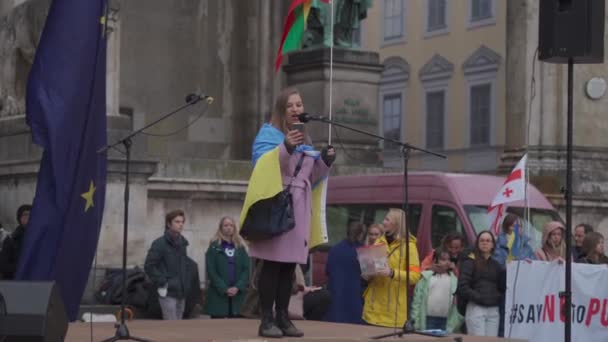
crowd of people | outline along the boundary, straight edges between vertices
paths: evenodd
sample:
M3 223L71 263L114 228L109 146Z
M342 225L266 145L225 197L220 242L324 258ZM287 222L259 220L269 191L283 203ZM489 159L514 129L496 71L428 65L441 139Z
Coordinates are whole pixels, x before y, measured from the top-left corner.
M438 248L434 249L419 262L415 236L409 239L410 264L406 266L404 230L405 213L399 209L390 209L382 223L373 224L368 227L359 222L350 222L345 229L345 238L333 246L328 253L326 266L327 283L320 287L311 286L304 275L309 267L307 258L289 263L251 256L249 245L239 234L236 221L228 216L222 218L206 252L206 303L204 312L212 318L232 318L236 317L257 318L261 320L259 334L266 337L303 336L292 321L300 319L391 327L401 327L408 317L416 330L439 329L449 332L465 332L472 335L502 336L506 282L506 264L515 260L538 260L563 262L565 258L565 227L558 221L547 222L544 226L542 244L536 251L532 249L516 215L508 214L504 220L500 234L496 236L489 231L480 231L473 246L466 249L465 237L457 233L446 234ZM164 319L179 319L183 316L184 300L190 286L186 247L188 243L181 234L185 219L183 211L177 210L166 215L166 233L153 242L146 258L145 270L161 293L159 299ZM596 264L608 262L603 250L603 236L584 223L574 228L573 261ZM387 267L370 276L362 276L357 250L371 245L386 247ZM274 273L270 280L264 278L265 263L270 263ZM283 263L290 264L289 274L281 276ZM407 291L405 278L407 272L413 291ZM289 285L287 290L282 290L282 276ZM270 299L265 298L265 291L269 292Z
M404 237L406 214L400 209L389 209L382 221L366 226L362 222L350 221L345 229L345 239L329 249L325 271L328 282L321 287L311 286L304 275L308 272L310 239L315 233L320 207L314 198L319 183L327 176L336 156L334 148L328 145L320 151L315 150L305 128L297 125L304 108L302 97L296 89L288 88L279 93L271 118L260 130L253 145L252 161L255 171L276 172L277 178L268 180L267 188L289 189L293 210L293 224L287 232L270 238L245 242L239 233L238 221L231 217L222 217L205 253L205 301L204 312L212 318L250 317L260 319L258 334L263 337L303 336L304 332L296 327L292 320L303 319L402 328L407 319L417 330L435 329L487 336L502 336L505 308L506 264L516 260L538 260L563 262L565 258L565 226L557 220L544 224L540 248L534 251L517 215L509 214L504 218L500 233L496 236L490 231L480 231L471 247L467 248L466 237L454 232L443 237L442 243L419 261L416 237ZM166 213L163 234L152 243L146 256L144 269L157 295L163 319L183 319L187 300L191 293L200 291L196 262L189 257L187 251L189 243L182 233L186 222L186 214L180 209ZM31 207L23 204L17 212L18 227L4 239L0 253L0 274L4 280L14 277ZM576 262L592 264L608 264L604 251L604 237L588 225L582 224L575 227L573 257ZM383 265L371 274L362 274L358 251L367 246L380 246L385 252ZM256 190L253 177L249 184L247 196L253 196Z

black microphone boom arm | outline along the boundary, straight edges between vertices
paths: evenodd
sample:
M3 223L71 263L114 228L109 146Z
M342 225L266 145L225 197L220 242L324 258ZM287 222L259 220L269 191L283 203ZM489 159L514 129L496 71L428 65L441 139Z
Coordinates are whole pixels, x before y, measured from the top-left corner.
M355 128L338 123L323 116L314 115L307 113L298 114L298 118L300 122L306 123L310 121L318 121L322 122L349 130L384 141L390 142L399 146L410 149L415 150L436 156L442 158L446 159L446 156L432 151L427 150L396 140Z

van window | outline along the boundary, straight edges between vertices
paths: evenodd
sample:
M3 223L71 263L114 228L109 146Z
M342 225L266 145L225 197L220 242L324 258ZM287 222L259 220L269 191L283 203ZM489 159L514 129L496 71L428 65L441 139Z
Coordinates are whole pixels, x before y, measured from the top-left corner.
M457 232L464 236L464 230L463 225L455 209L447 206L437 205L433 205L432 209L431 226L431 239L432 247L435 248L439 247L444 236L445 236L449 233Z
M335 205L327 205L326 214L329 244L333 245L343 240L346 236L346 228L348 223L352 221L363 222L367 227L373 223L382 223L383 220L389 208L400 208L402 204L337 204ZM416 236L420 219L422 208L422 204L410 204L410 209L412 213L412 218L410 227L412 236Z

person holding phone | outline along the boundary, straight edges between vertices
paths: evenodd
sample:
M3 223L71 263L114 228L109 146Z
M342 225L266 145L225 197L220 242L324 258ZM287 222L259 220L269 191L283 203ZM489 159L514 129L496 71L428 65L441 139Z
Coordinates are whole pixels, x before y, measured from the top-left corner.
M264 124L254 141L252 157L254 166L254 171L249 183L245 203L252 203L261 199L259 193L281 181L279 187L285 188L289 183L293 203L295 227L287 232L267 240L250 241L250 256L264 261L257 285L260 292L260 303L262 317L258 332L261 337L303 336L302 332L295 327L288 317L288 310L296 264L306 264L310 248L325 241L321 232L320 215L315 214L322 210L319 205L324 201L312 200L318 196L323 196L322 186L319 186L329 174L329 169L335 158L335 150L330 146L324 147L321 152L315 151L311 144L311 140L303 126L298 126L299 120L298 115L304 112L303 99L296 88L287 88L280 93L276 100L270 123ZM246 204L241 212L241 222L243 222L249 208ZM280 177L269 176L275 172L280 168ZM276 306L276 317L272 312Z

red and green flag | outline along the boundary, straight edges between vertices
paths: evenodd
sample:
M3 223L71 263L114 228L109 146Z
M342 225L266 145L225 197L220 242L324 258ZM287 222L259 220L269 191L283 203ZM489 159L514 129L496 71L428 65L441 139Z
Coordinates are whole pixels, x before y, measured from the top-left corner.
M282 63L283 57L286 53L301 49L302 40L306 27L307 19L310 12L311 5L313 0L292 0L285 23L280 46L278 50L275 65L275 72L279 70ZM320 0L327 3L331 2L329 0Z

